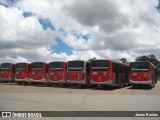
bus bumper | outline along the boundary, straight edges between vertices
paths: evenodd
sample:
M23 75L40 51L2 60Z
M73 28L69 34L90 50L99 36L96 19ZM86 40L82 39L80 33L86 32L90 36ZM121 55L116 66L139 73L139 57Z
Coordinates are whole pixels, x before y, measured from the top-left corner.
M144 85L151 85L152 84L152 80L144 81L136 81L130 80L130 84L135 84L139 85L137 84L141 85L139 84Z
M15 80L11 78L10 78L0 78L0 81L3 82L10 82Z
M39 80L33 79L30 78L30 83L34 82L39 83L43 83L47 82L47 80L43 78L44 79L37 79Z
M65 83L66 83L66 80L65 79L61 80L59 80L55 81L50 79L46 82L49 83L53 83L57 84L62 83L60 84Z
M29 78L21 79L17 79L16 77L15 82L30 82L30 79Z
M84 80L80 81L72 80L66 80L66 83L71 84L86 84L86 81Z
M114 86L114 81L112 80L104 82L96 82L91 80L90 83L92 85L109 85Z

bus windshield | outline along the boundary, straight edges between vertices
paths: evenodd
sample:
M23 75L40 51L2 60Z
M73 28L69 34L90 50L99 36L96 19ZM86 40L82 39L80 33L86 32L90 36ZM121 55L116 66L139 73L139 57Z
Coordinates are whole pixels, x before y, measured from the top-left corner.
M26 64L24 63L17 63L15 66L16 70L22 69L26 69Z
M42 70L43 68L43 63L41 62L33 62L35 63L31 63L31 69L34 70Z
M53 62L49 63L49 70L62 70L63 68L63 62Z
M1 66L1 70L4 70L7 69L5 70L10 69L10 63L2 63Z
M83 70L84 68L84 61L69 61L68 64L68 69L71 70Z
M107 60L94 60L96 61L92 61L91 64L93 70L108 70L110 66L109 63L109 61Z
M149 63L147 62L133 62L129 64L131 65L130 66L131 70L136 71L148 71L149 69Z

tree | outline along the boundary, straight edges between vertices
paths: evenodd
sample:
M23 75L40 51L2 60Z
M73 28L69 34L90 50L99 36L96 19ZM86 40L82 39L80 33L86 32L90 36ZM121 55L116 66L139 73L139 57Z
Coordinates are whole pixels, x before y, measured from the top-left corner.
M94 60L96 60L96 58L94 57L90 59L87 61L91 61L90 62Z
M126 58L122 58L119 60L123 62L121 63L127 63L127 59Z
M137 57L136 57L135 61L148 61L152 63L156 66L160 65L159 64L159 62L154 54L149 54L151 55L145 55Z
M159 62L154 54L149 54L151 55L145 55L137 57L136 57L135 61L148 61L152 63L157 67L158 73L160 73L160 60Z

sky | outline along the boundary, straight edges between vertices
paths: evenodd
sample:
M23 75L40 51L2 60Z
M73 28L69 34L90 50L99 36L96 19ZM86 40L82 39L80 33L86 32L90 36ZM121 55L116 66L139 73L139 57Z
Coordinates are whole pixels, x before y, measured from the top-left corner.
M98 59L107 59L118 60L125 57L129 61L134 61L137 56L153 54L160 60L160 7L159 0L0 0L0 63L9 62L13 63L22 62L43 61L47 62L56 61L83 60L88 60L94 57Z

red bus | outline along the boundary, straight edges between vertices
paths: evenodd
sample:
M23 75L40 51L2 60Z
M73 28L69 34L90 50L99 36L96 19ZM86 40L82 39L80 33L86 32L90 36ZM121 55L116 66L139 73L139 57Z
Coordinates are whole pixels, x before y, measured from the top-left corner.
M47 68L48 70L47 65L45 62L32 62L30 65L30 80L31 84L33 82L45 83L47 79Z
M66 77L67 63L65 62L50 62L48 65L48 81L49 83L62 84L66 82Z
M1 81L1 64L0 66L0 83Z
M30 75L29 77L30 72L30 68L29 63L17 63L15 66L15 80L18 84L25 83L29 83L29 79Z
M140 61L136 62L132 62L129 64L130 68L130 84L132 84L134 88L137 85L141 84L148 85L151 87L154 87L157 82L157 70L155 66L150 62Z
M9 82L7 81L12 82L15 80L15 65L11 63L2 63L1 66L1 81L6 81Z
M90 84L90 63L88 62L83 61L79 60L75 60L73 61L68 61L67 66L67 78L66 83L71 84L77 84L85 87Z
M93 60L95 61L91 61L90 74L90 83L93 85L110 86L116 86L123 87L124 85L128 85L129 81L129 66L126 64L115 62L111 60Z

